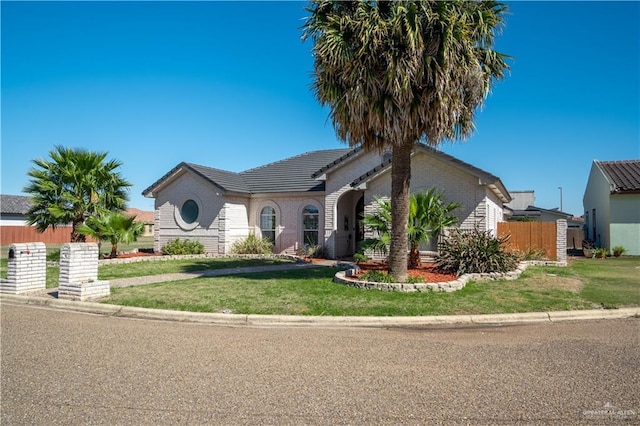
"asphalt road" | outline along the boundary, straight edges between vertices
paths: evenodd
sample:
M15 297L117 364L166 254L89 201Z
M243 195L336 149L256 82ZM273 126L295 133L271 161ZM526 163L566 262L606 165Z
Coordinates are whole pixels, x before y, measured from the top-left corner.
M1 310L1 425L107 424L112 425L182 424L197 425L318 425L533 424L640 424L640 319L620 319L507 326L362 329L224 327L216 325L139 320L78 313L3 303Z

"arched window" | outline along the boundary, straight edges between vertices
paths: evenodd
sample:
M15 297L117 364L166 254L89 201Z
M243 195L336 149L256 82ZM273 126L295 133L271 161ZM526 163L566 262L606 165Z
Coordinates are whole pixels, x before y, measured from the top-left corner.
M275 243L275 237L276 217L275 210L271 207L265 207L261 210L260 219L260 227L262 236L268 238L271 242Z
M306 246L314 246L318 245L318 240L319 214L318 210L315 206L307 205L303 210L302 214L303 240L303 244Z

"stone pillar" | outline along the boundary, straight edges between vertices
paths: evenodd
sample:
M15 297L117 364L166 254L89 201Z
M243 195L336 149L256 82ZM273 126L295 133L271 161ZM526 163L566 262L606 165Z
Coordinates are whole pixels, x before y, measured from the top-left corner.
M567 223L566 219L557 219L556 222L556 245L557 261L566 265L567 261Z
M110 286L109 281L98 281L98 247L96 243L66 243L61 246L60 253L60 268L58 298L62 299L77 300L83 301L88 299L108 296L110 293Z
M30 243L17 243L9 245L8 252L7 279L3 279L0 283L0 293L19 294L30 291L46 289L46 247L44 243L40 242L34 242Z

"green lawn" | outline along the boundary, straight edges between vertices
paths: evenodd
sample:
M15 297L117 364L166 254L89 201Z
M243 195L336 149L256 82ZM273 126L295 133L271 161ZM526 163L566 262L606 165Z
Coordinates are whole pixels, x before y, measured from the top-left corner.
M332 279L337 270L324 267L308 269L195 279L125 288L112 288L110 297L101 301L120 305L202 312L221 312L225 310L245 314L269 314L357 316L407 316L531 312L640 306L640 257L623 257L603 259L571 259L569 267L530 267L515 281L470 282L463 290L452 293L404 293L357 289L334 283ZM99 267L99 279L108 279L210 269L273 264L284 260L219 258L104 265ZM57 287L59 267L47 267L47 287ZM0 261L0 276L6 277L6 257Z
M113 288L111 296L103 302L131 306L202 312L220 312L229 310L234 313L253 314L396 316L472 314L531 312L640 306L640 258L620 258L616 259L582 259L574 261L567 267L530 267L518 280L469 283L463 290L452 293L404 293L357 289L331 282L336 269L323 268L197 279L126 288Z

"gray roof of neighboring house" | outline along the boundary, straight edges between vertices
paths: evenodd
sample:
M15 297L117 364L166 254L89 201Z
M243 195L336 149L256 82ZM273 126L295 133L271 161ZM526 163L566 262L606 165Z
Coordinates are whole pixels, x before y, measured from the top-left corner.
M199 175L208 181L226 191L244 193L302 192L325 191L325 182L315 179L315 172L349 153L352 149L335 149L309 152L241 172L237 173L185 162L179 164L153 184L143 191L143 196L148 196L165 181L181 169L189 170Z
M640 160L606 161L596 161L595 162L599 167L607 179L613 186L612 193L636 193L640 192Z
M3 193L0 197L0 209L2 214L27 214L27 213L31 207L30 197L26 196L12 195L5 195Z

